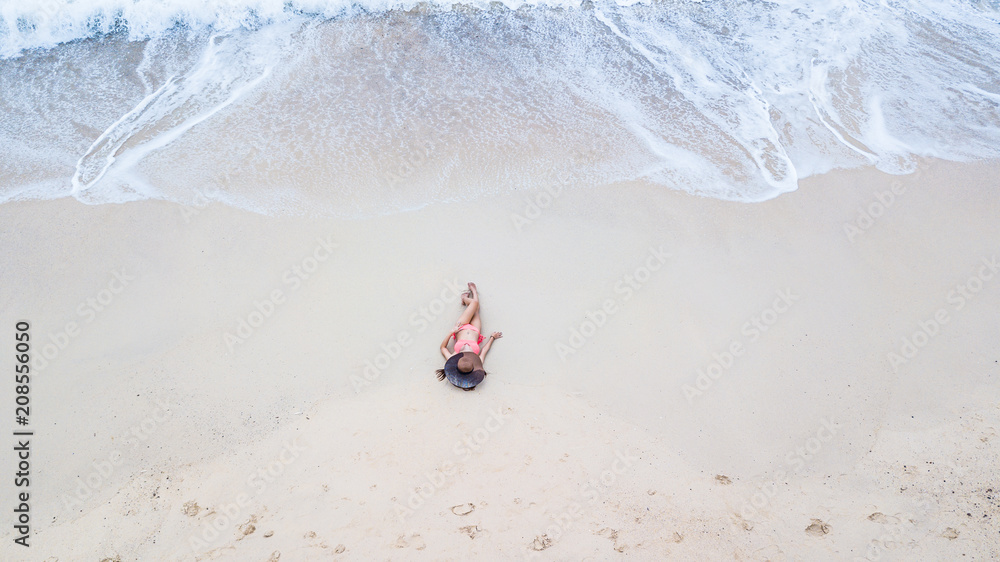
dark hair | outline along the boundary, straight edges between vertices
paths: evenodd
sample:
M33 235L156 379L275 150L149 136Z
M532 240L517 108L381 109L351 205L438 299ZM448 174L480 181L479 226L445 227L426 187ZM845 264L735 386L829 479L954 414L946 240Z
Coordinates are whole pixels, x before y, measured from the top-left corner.
M440 381L444 381L446 377L446 375L445 370L442 368L435 371L437 380ZM483 369L484 375L484 377L489 375L489 373Z

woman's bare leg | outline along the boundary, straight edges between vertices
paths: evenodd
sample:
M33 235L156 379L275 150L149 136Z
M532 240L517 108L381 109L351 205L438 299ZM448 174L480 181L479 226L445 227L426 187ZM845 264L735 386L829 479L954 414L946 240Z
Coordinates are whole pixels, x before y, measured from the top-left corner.
M468 323L472 324L480 334L482 329L481 324L482 324L481 319L479 307L477 306L474 315ZM478 300L476 300L477 305L478 305Z
M472 324L481 334L481 319L480 314L479 307L477 307L474 314L472 318L468 323ZM478 290L475 283L469 282L468 284L469 290L472 296L472 299L478 303L479 299Z
M468 300L467 307L458 320L457 326L461 326L470 323L473 319L478 317L478 313L479 303L477 299L467 299L463 298L463 304Z

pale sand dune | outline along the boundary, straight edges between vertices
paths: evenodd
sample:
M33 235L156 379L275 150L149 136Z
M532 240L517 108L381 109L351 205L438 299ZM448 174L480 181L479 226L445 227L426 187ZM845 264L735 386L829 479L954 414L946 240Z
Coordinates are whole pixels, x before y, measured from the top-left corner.
M38 346L53 338L67 344L34 377L33 560L175 559L296 560L640 559L847 560L996 559L1000 554L998 479L1000 277L982 266L1000 255L996 166L928 163L915 175L896 179L872 171L842 172L803 181L799 191L753 206L696 198L638 184L567 190L519 231L512 220L536 194L433 206L416 212L357 222L253 216L217 205L191 212L160 202L91 207L68 201L8 204L0 207L4 248L0 287L4 326L28 318ZM504 331L485 364L492 375L472 394L434 380L438 344L460 312L452 290L470 279L481 286L485 332ZM897 180L897 192L885 213L851 241L843 228ZM924 322L932 336L902 365L889 359ZM258 304L269 316L243 343L225 343ZM476 232L481 245L463 252L459 232ZM22 559L6 533L0 559ZM311 268L310 256L323 258L296 286L293 267ZM961 283L971 297L960 307L948 293ZM388 367L365 381L367 360ZM941 308L948 320L935 330L929 322ZM72 320L80 326L71 337L59 335Z

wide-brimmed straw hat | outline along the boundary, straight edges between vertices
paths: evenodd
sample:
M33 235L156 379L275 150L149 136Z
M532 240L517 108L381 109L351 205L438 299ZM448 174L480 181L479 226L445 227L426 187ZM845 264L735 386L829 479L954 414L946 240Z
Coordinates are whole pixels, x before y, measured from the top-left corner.
M469 389L473 388L482 382L486 375L481 358L476 354L472 352L462 352L454 355L447 360L444 368L445 374L449 382L460 388Z

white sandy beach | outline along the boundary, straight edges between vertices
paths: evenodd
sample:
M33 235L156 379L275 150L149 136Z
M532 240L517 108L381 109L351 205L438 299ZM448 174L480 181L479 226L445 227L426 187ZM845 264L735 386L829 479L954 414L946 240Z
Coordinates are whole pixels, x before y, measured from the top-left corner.
M7 341L17 320L29 320L37 359L32 388L32 548L15 546L7 508L0 556L4 560L862 560L988 560L1000 558L1000 397L1000 270L1000 212L995 163L961 164L926 161L914 175L890 176L871 170L835 172L803 181L797 191L757 205L705 199L638 183L497 196L360 221L260 216L217 205L191 209L156 201L90 207L69 199L0 205L0 308ZM491 375L472 393L435 381L439 344L461 311L453 288L472 280L481 288L484 332L504 331L485 364ZM477 247L462 250L460 232L476 232ZM11 447L3 446L0 467L16 467ZM3 403L12 404L12 388L4 384ZM859 207L880 216L859 219Z

